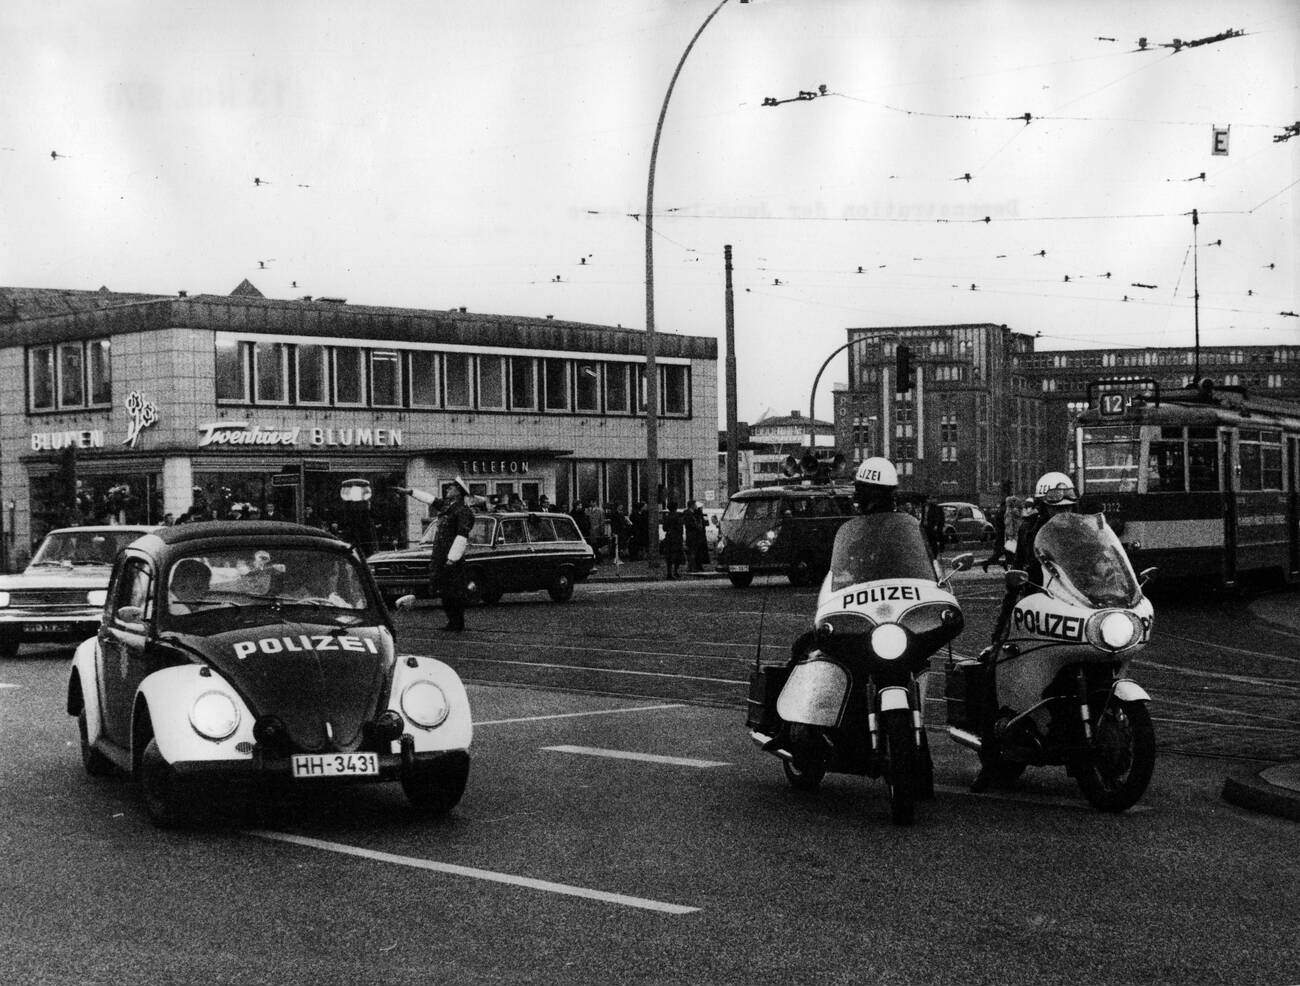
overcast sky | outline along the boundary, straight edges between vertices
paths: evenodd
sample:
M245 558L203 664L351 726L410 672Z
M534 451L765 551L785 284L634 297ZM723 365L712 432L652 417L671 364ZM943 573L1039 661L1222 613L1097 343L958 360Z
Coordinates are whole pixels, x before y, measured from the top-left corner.
M722 378L723 244L734 247L740 417L805 410L814 373L852 326L994 322L1035 334L1040 348L1193 343L1193 209L1197 209L1202 342L1300 343L1300 282L1296 207L1300 197L1300 139L1274 140L1300 119L1300 5L1293 0L1092 2L903 0L730 0L705 31L686 64L668 109L655 185L656 323L659 331L718 336ZM544 316L642 328L645 321L643 216L650 148L659 108L676 62L716 0L448 0L152 3L5 0L0 10L0 285L226 294L246 277L268 297L339 296L355 303ZM830 385L847 379L842 355L822 379L817 413L830 417ZM1176 51L1161 44L1206 38L1233 28L1244 35ZM1213 128L1229 128L1228 156L1211 155Z

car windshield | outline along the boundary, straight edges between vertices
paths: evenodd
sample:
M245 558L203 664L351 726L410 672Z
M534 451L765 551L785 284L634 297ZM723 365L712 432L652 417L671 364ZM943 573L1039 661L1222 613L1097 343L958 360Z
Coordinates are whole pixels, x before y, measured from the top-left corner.
M734 499L729 502L722 519L726 521L764 521L778 517L780 513L780 499L775 497L759 497L744 499Z
M340 552L298 547L249 547L241 546L186 555L176 560L167 576L167 611L174 616L183 616L231 606L284 606L295 605L353 610L366 609L367 601L364 584L354 559Z
M141 536L141 530L124 530L118 531L56 531L48 535L41 544L31 562L32 566L58 565L63 566L98 565L111 566L120 550Z
M1034 550L1046 574L1058 578L1077 594L1095 606L1133 606L1141 599L1141 591L1130 563L1118 539L1101 514L1078 514L1065 512L1055 515L1042 526L1034 540Z
M831 589L836 590L860 583L889 579L920 579L936 581L934 566L918 521L906 513L890 513L886 512L854 517L841 526L836 536L831 561Z

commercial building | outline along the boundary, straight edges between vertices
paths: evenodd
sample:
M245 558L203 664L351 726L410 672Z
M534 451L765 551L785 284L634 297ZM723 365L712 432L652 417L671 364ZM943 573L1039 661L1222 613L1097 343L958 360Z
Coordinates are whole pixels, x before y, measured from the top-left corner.
M896 461L902 485L948 499L992 503L1008 492L1026 492L1044 471L1073 469L1070 429L1075 416L1087 406L1087 384L1098 379L1152 378L1166 391L1189 386L1197 375L1221 385L1245 387L1251 393L1300 403L1300 346L1252 346L1200 347L1136 347L1035 352L1035 336L987 324L848 328L849 382L834 393L836 444L855 461L879 453ZM897 350L906 345L911 359L910 388L899 390Z
M231 295L168 296L0 287L0 496L8 557L59 523L110 520L153 523L188 514L280 516L329 527L349 520L340 490L346 480L366 480L372 492L367 511L382 545L418 537L427 507L397 490L403 486L438 493L458 474L480 495L567 506L576 499L632 504L655 493L643 476L646 429L644 332L549 319L350 305L339 299L270 300L245 280ZM716 489L717 347L714 338L661 334L658 341L660 474L653 478L668 498L684 502Z

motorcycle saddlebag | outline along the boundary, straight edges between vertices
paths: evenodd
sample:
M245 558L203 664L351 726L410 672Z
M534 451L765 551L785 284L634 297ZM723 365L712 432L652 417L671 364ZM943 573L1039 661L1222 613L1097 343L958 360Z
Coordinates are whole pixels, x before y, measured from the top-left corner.
M748 728L770 735L777 729L779 721L776 711L777 699L790 674L790 667L777 665L760 668L751 673L747 703L747 715L746 724Z
M945 696L948 725L978 733L993 701L992 668L986 663L973 660L963 660L955 663L947 669L945 677Z

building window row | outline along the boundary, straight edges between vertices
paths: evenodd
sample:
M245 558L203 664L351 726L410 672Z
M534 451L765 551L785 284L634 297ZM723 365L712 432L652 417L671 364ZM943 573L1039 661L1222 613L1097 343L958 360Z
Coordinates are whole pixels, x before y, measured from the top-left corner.
M27 352L29 408L33 411L52 411L107 406L112 404L110 342L107 338L30 347Z
M235 340L219 340L216 347L216 398L223 403L320 406L575 413L633 414L633 388L636 388L636 411L645 411L645 369L640 364L557 358ZM690 412L689 366L659 363L660 414L687 417Z

